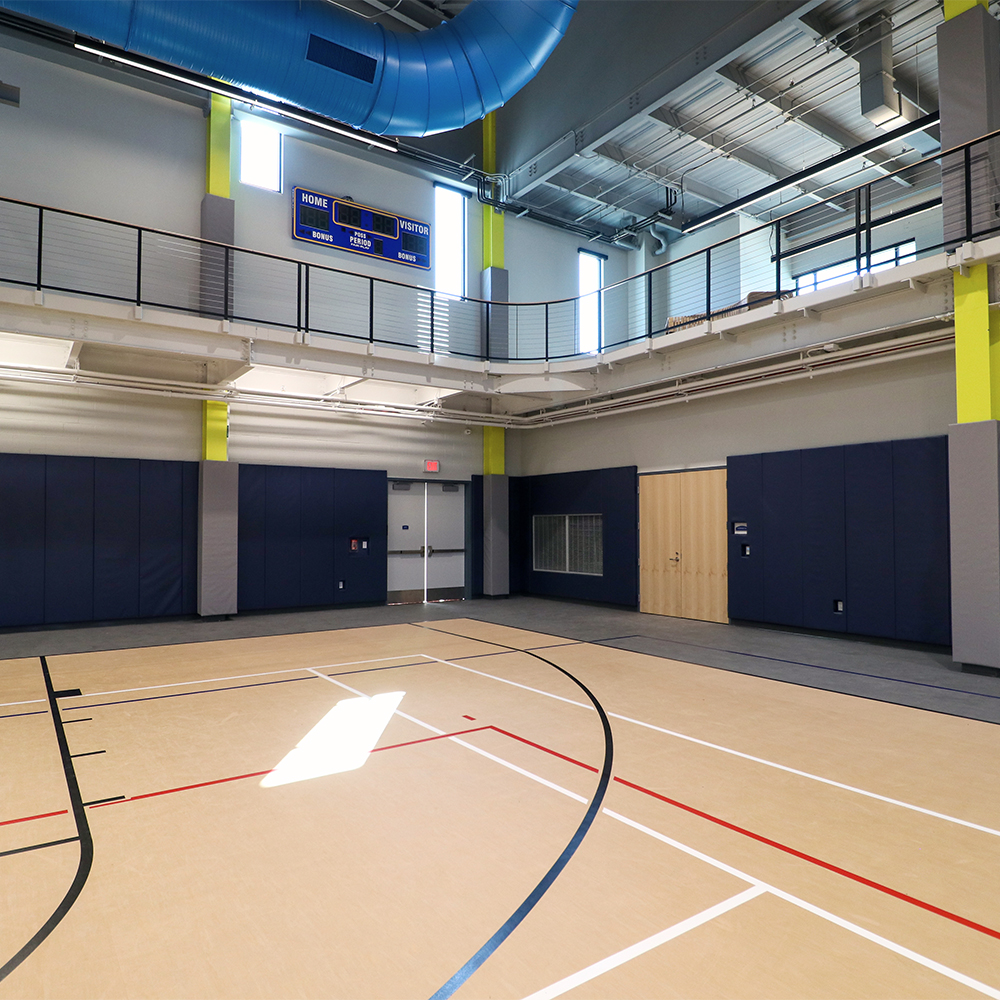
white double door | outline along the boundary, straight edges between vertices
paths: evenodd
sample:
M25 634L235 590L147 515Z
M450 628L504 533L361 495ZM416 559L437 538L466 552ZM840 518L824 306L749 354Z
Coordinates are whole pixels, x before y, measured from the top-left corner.
M460 483L439 483L390 479L388 485L388 603L393 604L463 599L465 592L466 486Z

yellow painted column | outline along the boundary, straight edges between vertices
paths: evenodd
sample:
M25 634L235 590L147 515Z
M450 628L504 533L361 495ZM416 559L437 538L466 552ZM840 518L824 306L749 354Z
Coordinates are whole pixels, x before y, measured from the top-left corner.
M206 193L225 198L230 198L231 156L231 99L212 94L207 126L206 165ZM203 441L202 456L204 460L228 461L228 439L229 407L227 402L206 399L203 403Z
M484 427L483 432L484 459L483 466L484 475L505 475L505 429L501 427Z
M204 400L203 405L203 440L202 459L212 461L228 461L229 408L227 402L214 400Z
M978 4L988 9L988 0L944 0L944 19L948 20L955 17Z
M230 198L231 154L231 99L212 93L210 111L207 122L206 189L206 193L226 198Z
M482 205L483 234L483 270L491 267L504 268L504 215L489 205ZM483 168L486 173L496 173L496 129L495 112L491 112L483 118Z
M1000 318L989 311L988 264L980 263L967 267L965 276L957 270L954 275L956 386L958 424L1000 419ZM988 8L987 0L944 0L944 18L949 20L979 4Z

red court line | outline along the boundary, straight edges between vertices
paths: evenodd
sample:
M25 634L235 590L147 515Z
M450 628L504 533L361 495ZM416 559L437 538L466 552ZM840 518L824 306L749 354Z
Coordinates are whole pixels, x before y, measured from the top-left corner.
M397 744L374 748L371 752L392 749L424 743L453 737L495 728L490 726L484 726L457 732L442 734L420 739Z
M17 823L60 815L68 813L66 808L61 810L3 821L0 821L0 826Z
M869 887L1000 940L1000 932L897 890L783 844L693 807L616 776L612 780L730 830Z
M270 774L271 769L261 771L244 774L171 788L127 797L110 802L97 803L88 807L92 809L115 805L187 790L215 785L228 782Z
M570 757L514 734L495 726L483 727L488 728L537 749L586 769L594 773L598 773L598 768L589 765Z
M619 777L615 776L614 781L720 826L844 877L994 938L1000 939L1000 932L974 921L793 848L686 804ZM491 730L588 770L596 773L597 769L580 761L495 726L486 726L454 733L442 734L419 740L378 748L383 751L485 730ZM202 782L138 795L111 802L96 804L88 808L97 808L255 777L271 773L269 769L261 771ZM1 822L2 825L66 813L67 809L56 812Z

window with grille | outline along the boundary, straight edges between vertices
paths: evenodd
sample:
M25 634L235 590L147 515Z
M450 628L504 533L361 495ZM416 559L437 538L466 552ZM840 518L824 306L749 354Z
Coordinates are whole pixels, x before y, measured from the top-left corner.
M582 514L578 515L534 515L533 520L533 568L537 571L568 573L603 576L603 519L601 514Z
M860 261L860 271L858 259L852 258L796 277L796 294L802 294L824 288L851 279L861 274L875 273L916 260L916 244L914 239L906 242L872 252L869 261L863 255Z

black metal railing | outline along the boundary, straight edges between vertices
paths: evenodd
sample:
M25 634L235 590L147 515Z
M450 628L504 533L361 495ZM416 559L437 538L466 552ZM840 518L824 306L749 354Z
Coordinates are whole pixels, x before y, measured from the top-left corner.
M579 357L580 297L539 302L493 302L324 265L0 197L0 282L222 319L476 359L539 361ZM903 241L914 218L923 216L914 255L920 258L1000 231L1000 138L999 131L901 169L606 286L598 294L599 353L679 331L707 320L732 315L796 293L795 275L854 259L854 275L868 273L874 255Z

